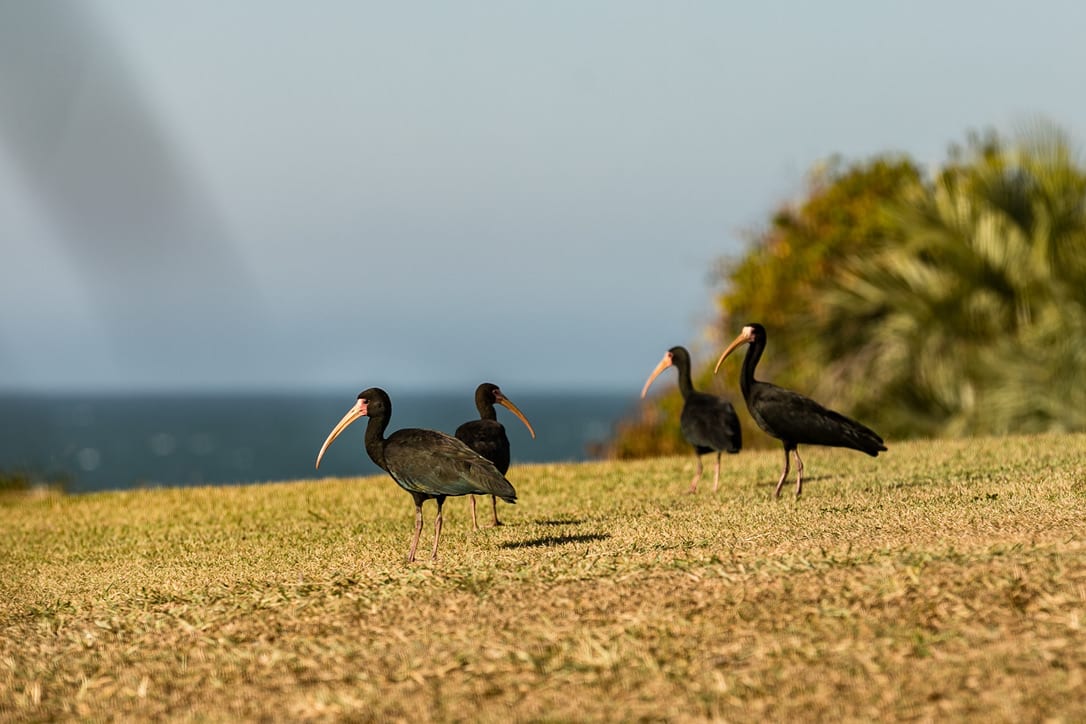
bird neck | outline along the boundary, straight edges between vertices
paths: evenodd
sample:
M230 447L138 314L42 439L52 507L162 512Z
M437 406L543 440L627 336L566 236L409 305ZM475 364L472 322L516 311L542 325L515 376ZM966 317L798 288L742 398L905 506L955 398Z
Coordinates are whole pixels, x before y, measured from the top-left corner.
M740 385L741 391L745 399L749 400L752 388L756 381L754 374L756 368L764 351L764 344L757 341L749 346L743 362L740 379Z
M494 404L489 402L477 404L477 410L481 420L497 420L497 416Z
M675 364L678 374L678 383L679 389L684 400L695 392L692 382L691 368L688 360L685 363L681 362Z
M388 470L385 460L385 441L384 434L389 422L388 416L369 417L365 435L365 448L372 461L387 472Z

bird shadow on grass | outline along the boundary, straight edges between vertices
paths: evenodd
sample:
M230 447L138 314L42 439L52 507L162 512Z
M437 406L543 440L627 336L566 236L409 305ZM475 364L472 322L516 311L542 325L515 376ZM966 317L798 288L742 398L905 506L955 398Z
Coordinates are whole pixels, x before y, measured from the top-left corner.
M539 520L533 521L533 524L547 526L556 526L569 525L573 526L578 525L582 525L585 521L578 519L549 519L545 520Z
M611 538L608 534L594 533L590 534L584 534L557 536L546 536L523 541L506 542L499 545L500 548L509 549L548 547L568 544L596 542Z

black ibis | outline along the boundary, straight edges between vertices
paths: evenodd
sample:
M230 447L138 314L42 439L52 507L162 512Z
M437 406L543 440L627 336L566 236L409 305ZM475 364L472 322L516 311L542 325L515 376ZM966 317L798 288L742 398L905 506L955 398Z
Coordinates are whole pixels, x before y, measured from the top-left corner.
M721 364L735 349L744 344L749 344L740 375L740 387L750 414L761 429L783 442L785 461L784 469L776 487L775 494L778 498L790 468L789 452L795 456L797 467L796 498L802 494L803 463L798 452L798 444L808 444L855 449L872 456L887 450L881 437L871 429L798 393L754 378L755 369L764 351L767 340L766 330L761 324L753 323L747 325L722 354L714 371L718 371Z
M492 462L499 472L503 475L507 472L510 464L510 444L504 427L497 419L495 404L499 404L507 408L524 423L534 440L535 436L533 428L523 413L502 392L498 386L491 383L481 383L475 391L475 403L480 419L463 423L455 430L455 437L463 442L476 452ZM473 525L474 529L478 530L476 514L476 498L472 495L470 502ZM497 497L492 494L493 526L500 526L496 505Z
M429 499L435 499L437 506L434 541L431 559L436 559L442 524L442 508L446 497L473 494L492 494L510 503L516 503L516 491L494 465L456 438L434 430L411 428L401 429L384 438L391 415L391 401L386 392L379 388L370 388L360 393L355 404L334 427L321 447L316 463L318 468L324 453L335 439L358 418L368 415L369 419L365 435L365 448L371 459L391 476L397 484L412 494L416 506L415 529L408 555L409 563L414 560L423 522L422 504Z
M716 451L716 460L713 492L718 490L721 455L723 451L733 454L738 453L742 447L741 431L737 415L732 404L723 398L696 391L692 385L690 355L684 347L676 346L668 350L646 381L641 394L643 399L656 377L669 367L675 366L678 371L680 391L684 401L680 417L680 428L685 440L694 447L697 465L695 476L692 481L689 492L695 493L703 471L701 456L710 452Z

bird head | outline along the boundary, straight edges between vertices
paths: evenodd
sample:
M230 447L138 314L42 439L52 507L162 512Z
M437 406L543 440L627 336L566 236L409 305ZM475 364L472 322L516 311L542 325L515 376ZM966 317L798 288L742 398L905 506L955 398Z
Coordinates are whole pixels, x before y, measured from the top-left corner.
M640 398L645 399L648 390L655 378L666 369L674 365L677 359L684 357L688 358L689 356L685 348L678 346L669 349L647 379L643 387Z
M480 410L487 406L490 406L498 403L498 397L500 394L500 390L498 386L492 383L486 382L479 384L475 393L476 406Z
M513 402L504 395L498 386L492 383L481 383L476 391L476 400L477 408L481 411L487 405L499 404L508 409L521 420L528 430L532 438L535 438L534 430L526 417Z
M764 328L761 324L755 323L751 323L743 327L740 333L725 350L719 359L714 370L714 374L718 371L720 366L723 362L735 349L744 344L751 344L758 340L764 341L766 337L766 333Z
M323 455L335 439L351 424L360 417L388 417L391 413L391 402L387 394L381 388L369 388L359 394L355 403L347 412L328 435L321 448L315 464L318 469Z

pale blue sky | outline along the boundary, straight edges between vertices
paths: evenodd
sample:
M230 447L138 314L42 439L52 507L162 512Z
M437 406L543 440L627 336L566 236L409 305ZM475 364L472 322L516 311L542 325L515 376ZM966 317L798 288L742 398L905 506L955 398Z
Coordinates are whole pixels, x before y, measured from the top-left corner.
M709 271L719 257L742 250L745 231L762 225L777 205L801 192L810 167L837 153L851 159L896 150L933 164L971 129L1015 130L1040 114L1082 139L1086 116L1086 4L1077 2L739 3L711 2L195 2L0 0L0 388L35 389L187 387L458 388L489 379L512 389L576 386L637 390L667 347L686 343L700 360L719 350L706 329L714 315Z

